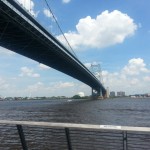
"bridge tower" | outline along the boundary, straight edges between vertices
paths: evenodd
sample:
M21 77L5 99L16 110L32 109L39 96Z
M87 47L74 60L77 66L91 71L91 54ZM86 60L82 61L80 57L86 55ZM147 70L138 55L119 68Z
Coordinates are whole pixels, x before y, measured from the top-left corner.
M91 71L99 81L103 84L103 79L102 74L101 65L96 63L92 63L94 64L91 64L90 69ZM103 97L102 90L101 89L98 91L94 91L96 90L92 89L92 98L97 99L98 98L102 99Z

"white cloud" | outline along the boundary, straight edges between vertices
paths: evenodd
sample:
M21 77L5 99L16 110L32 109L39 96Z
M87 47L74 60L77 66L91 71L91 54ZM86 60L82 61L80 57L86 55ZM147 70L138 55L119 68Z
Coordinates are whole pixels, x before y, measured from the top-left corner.
M135 78L134 78L132 79L131 79L130 83L131 85L135 85L136 87L137 84L141 84L140 83L139 79Z
M46 91L50 91L48 92L53 91L57 91L61 89L62 89L62 91L65 89L67 89L71 87L74 87L75 84L72 82L65 82L59 81L61 82L57 82L47 85L41 82L38 82L35 84L28 86L28 89L33 92L34 90L34 92L37 91L41 91L39 92Z
M75 84L72 82L61 82L63 81L51 83L47 84L49 83L44 83L39 81L39 82L36 83L32 85L29 85L26 90L26 93L30 93L32 97L33 96L36 96L34 95L39 96L62 96L60 95L68 96L66 95L73 96L75 94L74 87Z
M84 92L80 92L77 94L81 97L84 97L85 96Z
M57 17L55 16L54 16L55 15L51 13L49 9L44 8L43 11L44 15L49 18L51 18L51 21L55 22L55 19L56 19L57 21ZM51 24L48 28L51 30L52 30L53 26ZM54 19L54 17L56 18Z
M67 88L75 86L76 85L72 82L63 82L61 81L55 84L55 88L61 88L59 89L63 88Z
M90 18L92 17L88 16L79 20L78 24L76 26L76 31L70 31L67 33L65 33L66 38L68 39L71 46L75 49L81 49L81 47L86 48L86 47L90 48L101 48L106 47L117 44L122 43L126 38L131 36L134 35L135 31L136 31L138 26L134 23L133 19L126 14L123 13L117 10L110 12L107 10L100 14L95 18ZM62 35L56 37L65 44L65 43L64 39Z
M88 70L91 66L91 63L84 63L84 66L88 68Z
M102 71L104 85L105 87L109 87L110 91L114 90L115 91L119 91L121 90L126 92L127 94L142 93L150 92L148 86L149 88L150 81L150 77L149 73L150 69L148 68L146 64L142 58L131 58L124 67L117 72L110 72L106 70ZM66 82L60 81L58 82L57 82L46 84L39 82L35 84L30 86L30 90L32 90L33 94L34 95L39 94L38 92L39 90L41 94L46 95L50 94L51 95L67 95L72 96L82 91L86 95L90 95L91 93L91 88L88 86L80 82ZM133 71L134 72L133 74L135 75L131 75L131 73L125 72L125 69L124 69L127 65L129 69L128 70L132 71L131 67L132 68L136 68L136 70L138 73L138 74ZM87 63L90 64L92 63Z
M44 13L46 17L52 18L53 17L51 13L48 9L44 8L43 13Z
M22 77L23 76L32 77L36 77L34 78L39 77L41 76L37 73L34 73L33 69L31 69L27 67L22 67L21 69L21 73L22 74L18 75Z
M20 4L28 10L33 16L37 17L38 13L39 12L35 12L34 9L34 4L33 0L17 0Z
M50 68L50 67L40 63L39 66L40 69L43 70L49 70Z
M134 58L129 60L127 65L124 67L118 72L113 72L113 73L106 71L102 71L103 78L104 84L104 85L109 87L110 89L110 91L120 91L120 90L124 91L128 94L141 93L146 93L146 92L150 93L149 87L150 81L150 77L149 72L150 74L150 69L148 68L147 67L142 58Z
M62 0L63 3L68 3L72 0Z
M143 59L139 58L132 58L134 59L130 59L127 65L123 68L123 72L124 74L133 75L137 75L141 73L146 73L150 72L146 67L146 64L145 64Z
M31 92L36 92L40 91L44 89L45 90L47 88L45 88L43 83L41 82L37 82L36 84L30 85L29 85L27 89Z
M150 82L150 76L147 76L143 77L143 80L147 82Z
M1 87L0 85L0 90L9 90L10 86L9 82L8 84L7 82L8 81L6 81L2 78L0 76L0 83Z

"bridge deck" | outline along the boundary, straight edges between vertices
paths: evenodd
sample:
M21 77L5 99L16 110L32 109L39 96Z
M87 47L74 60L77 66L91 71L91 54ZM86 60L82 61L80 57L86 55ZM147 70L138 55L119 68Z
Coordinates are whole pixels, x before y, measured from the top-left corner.
M0 46L2 46L8 49L13 51L44 64L71 76L81 81L90 86L94 89L98 91L101 89L104 95L106 91L102 84L97 79L75 56L70 52L54 37L48 32L31 16L14 1L0 0Z

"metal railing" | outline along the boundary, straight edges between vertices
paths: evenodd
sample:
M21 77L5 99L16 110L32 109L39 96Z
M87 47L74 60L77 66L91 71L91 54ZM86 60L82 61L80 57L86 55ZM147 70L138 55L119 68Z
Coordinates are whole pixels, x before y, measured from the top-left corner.
M12 149L19 150L21 149L26 150L30 149L37 150L150 150L150 128L146 127L135 127L123 126L101 125L78 124L66 123L58 123L42 122L20 121L16 121L0 120L0 149Z

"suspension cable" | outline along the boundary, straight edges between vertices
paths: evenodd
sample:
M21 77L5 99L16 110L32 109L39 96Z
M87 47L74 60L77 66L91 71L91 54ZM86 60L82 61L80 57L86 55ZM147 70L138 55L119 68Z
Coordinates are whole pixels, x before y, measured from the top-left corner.
M48 3L47 0L44 0L49 10L52 15L52 16L54 19L61 33L66 41L68 45L72 51L73 53L76 57L77 59L77 56L71 46L63 32L54 14L53 13L53 12Z

